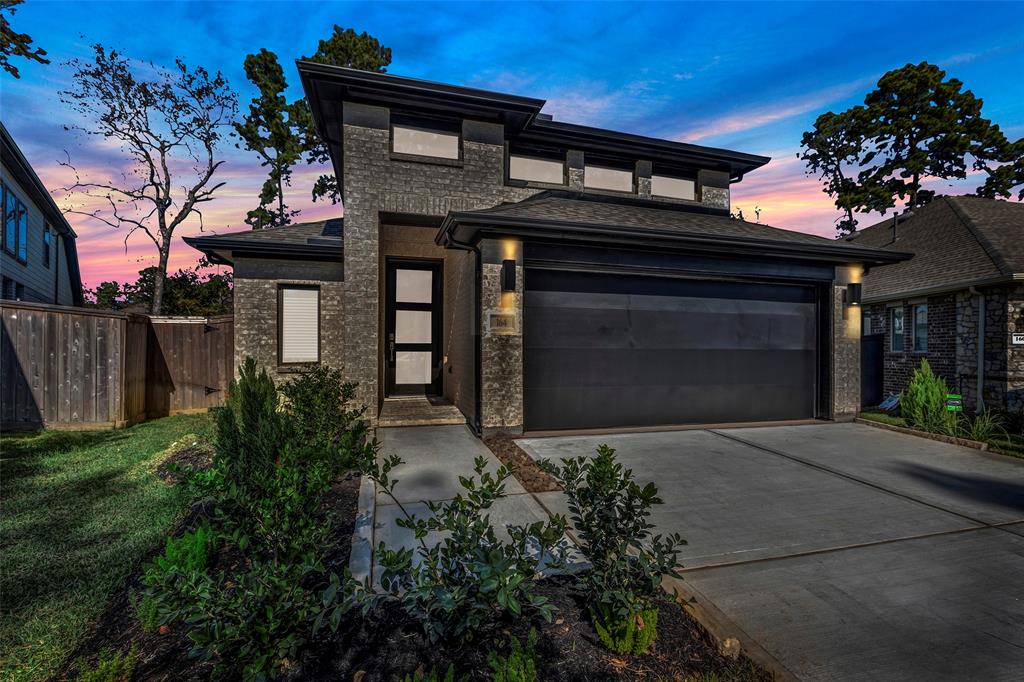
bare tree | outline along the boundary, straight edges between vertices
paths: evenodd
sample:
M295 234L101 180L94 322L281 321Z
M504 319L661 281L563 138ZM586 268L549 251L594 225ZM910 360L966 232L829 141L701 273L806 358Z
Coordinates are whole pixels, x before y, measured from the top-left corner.
M73 59L66 63L73 71L73 86L61 93L61 101L78 113L83 122L64 127L118 143L129 160L129 168L118 177L96 180L81 177L70 158L61 164L75 172L75 182L63 189L102 199L104 206L91 210L69 210L116 228L128 228L124 241L139 230L154 243L159 255L151 311L160 314L170 248L175 230L190 216L196 215L202 230L201 204L212 200L216 191L226 183L212 180L224 161L218 158L218 145L237 114L237 97L220 72L212 75L203 67L190 68L179 58L173 70L131 61L120 53L96 44L92 60Z

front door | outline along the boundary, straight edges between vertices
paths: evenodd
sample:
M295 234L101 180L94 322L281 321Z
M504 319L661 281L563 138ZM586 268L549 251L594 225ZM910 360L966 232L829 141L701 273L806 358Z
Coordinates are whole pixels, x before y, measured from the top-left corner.
M388 259L386 269L386 336L387 396L436 395L441 393L441 322L442 316L441 263L436 261Z

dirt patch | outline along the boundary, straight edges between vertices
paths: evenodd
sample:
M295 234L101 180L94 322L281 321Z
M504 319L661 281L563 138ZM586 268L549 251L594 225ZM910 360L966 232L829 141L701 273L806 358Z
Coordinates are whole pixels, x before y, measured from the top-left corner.
M555 491L560 491L561 488L552 476L543 471L530 456L517 445L512 438L506 435L499 434L485 438L484 442L487 446L503 464L512 468L514 476L528 492L535 493Z
M194 434L188 434L173 443L160 455L156 458L157 464L155 468L155 473L167 483L172 485L178 483L182 476L181 472L192 470L204 470L212 466L214 451L212 445Z

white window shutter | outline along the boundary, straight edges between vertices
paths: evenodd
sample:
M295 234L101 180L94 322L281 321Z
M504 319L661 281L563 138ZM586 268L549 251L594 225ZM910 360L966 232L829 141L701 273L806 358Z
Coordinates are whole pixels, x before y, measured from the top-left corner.
M281 294L281 360L282 364L313 362L318 362L319 336L319 290L314 288L282 287Z

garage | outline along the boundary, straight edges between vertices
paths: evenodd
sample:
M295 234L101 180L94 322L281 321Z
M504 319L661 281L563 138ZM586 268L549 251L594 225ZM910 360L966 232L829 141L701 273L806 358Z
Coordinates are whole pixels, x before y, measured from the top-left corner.
M820 324L818 287L810 284L700 279L544 268L526 269L523 328L524 427L528 431L628 427L681 424L742 422L814 418L818 413Z

